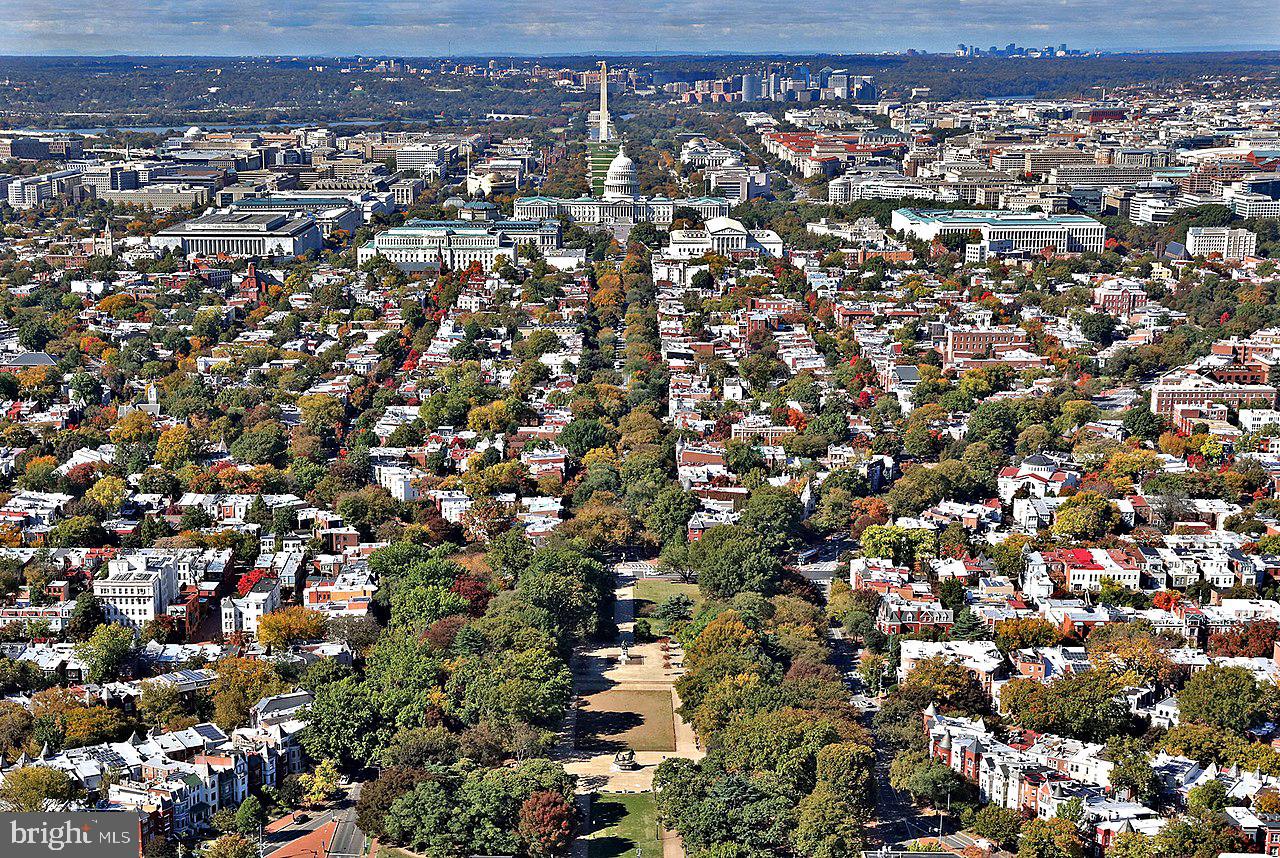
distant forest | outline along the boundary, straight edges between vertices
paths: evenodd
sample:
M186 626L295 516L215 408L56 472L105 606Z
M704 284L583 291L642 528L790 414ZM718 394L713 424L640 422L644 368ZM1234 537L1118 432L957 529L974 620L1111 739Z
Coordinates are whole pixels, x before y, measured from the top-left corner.
M522 76L495 79L458 75L415 75L363 72L341 74L342 60L332 58L120 57L0 57L0 127L90 127L100 125L183 125L222 121L263 123L361 120L458 123L481 119L487 112L510 112L552 117L580 112L592 98ZM1223 96L1236 86L1243 91L1280 82L1280 52L1225 53L1136 54L1039 59L963 58L945 55L677 56L609 56L610 64L668 73L677 79L692 80L729 75L754 65L803 63L815 70L827 65L874 77L881 92L889 96L903 95L912 87L929 87L935 100L1028 96L1051 97L1097 96L1097 89L1141 85L1179 86ZM593 68L593 57L539 57L547 68ZM533 59L497 57L497 65L529 66ZM438 68L439 60L404 58L411 66ZM1208 79L1235 81L1209 89Z

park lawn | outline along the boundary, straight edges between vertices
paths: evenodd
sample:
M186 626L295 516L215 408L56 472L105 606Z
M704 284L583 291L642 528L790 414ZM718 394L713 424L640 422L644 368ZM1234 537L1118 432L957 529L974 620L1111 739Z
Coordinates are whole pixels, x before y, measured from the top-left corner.
M695 613L704 601L698 585L662 579L640 578L634 585L635 612L637 617L651 617L654 609L669 597L678 593L682 593L692 599Z
M638 751L675 751L675 736L672 695L669 691L646 690L603 690L585 696L577 713L575 747L600 753L615 752L627 749Z
M593 831L588 836L588 858L634 858L639 847L641 858L662 858L663 850L657 834L658 828L656 802L652 792L630 794L608 793L598 794L593 801L591 814Z

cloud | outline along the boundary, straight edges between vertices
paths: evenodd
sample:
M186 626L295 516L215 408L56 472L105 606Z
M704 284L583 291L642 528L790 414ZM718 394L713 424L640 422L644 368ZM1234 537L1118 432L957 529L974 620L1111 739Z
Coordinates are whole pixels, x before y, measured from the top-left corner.
M558 0L436 0L296 0L275 4L239 0L0 0L0 15L8 24L0 32L0 54L54 53L388 55L422 56L654 51L855 52L904 49L947 50L959 43L1067 43L1075 47L1109 49L1218 47L1280 45L1280 19L1272 0L1057 0L863 0L859 3L781 4L773 0L582 0L573 4Z

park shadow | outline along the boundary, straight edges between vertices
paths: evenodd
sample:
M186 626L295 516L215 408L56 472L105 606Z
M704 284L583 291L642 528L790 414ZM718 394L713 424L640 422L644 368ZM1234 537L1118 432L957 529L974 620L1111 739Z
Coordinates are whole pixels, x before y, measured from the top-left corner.
M577 714L575 744L577 748L597 753L614 752L627 749L627 743L621 740L620 735L643 724L645 719L638 713L609 711L579 710Z
M591 806L591 822L593 831L597 831L611 826L617 823L627 815L627 808L623 803L606 799L596 799Z
M636 845L629 839L617 836L610 836L589 841L589 852L590 858L621 858L632 855Z

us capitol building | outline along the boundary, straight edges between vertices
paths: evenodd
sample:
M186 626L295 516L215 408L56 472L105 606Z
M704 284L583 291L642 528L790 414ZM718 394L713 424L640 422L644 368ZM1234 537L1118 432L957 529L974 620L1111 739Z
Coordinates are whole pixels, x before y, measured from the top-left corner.
M603 193L598 197L586 195L576 199L564 199L542 196L522 198L514 200L514 220L529 220L558 219L563 215L576 223L607 228L623 239L634 224L645 222L668 228L673 221L676 208L685 207L698 211L703 220L728 216L730 205L725 198L705 197L673 200L663 196L643 197L639 194L635 163L619 145L616 156L609 162L603 185ZM607 66L602 62L600 74L600 106L589 147L591 157L608 146L615 136L608 109Z
M599 199L585 195L576 199L562 199L538 196L514 200L514 219L519 220L555 219L563 215L580 224L608 227L624 234L635 224L645 222L664 227L671 225L676 207L686 207L698 211L704 220L728 215L730 207L725 198L701 197L673 200L663 196L643 197L639 195L635 163L620 149L608 167L603 194Z

